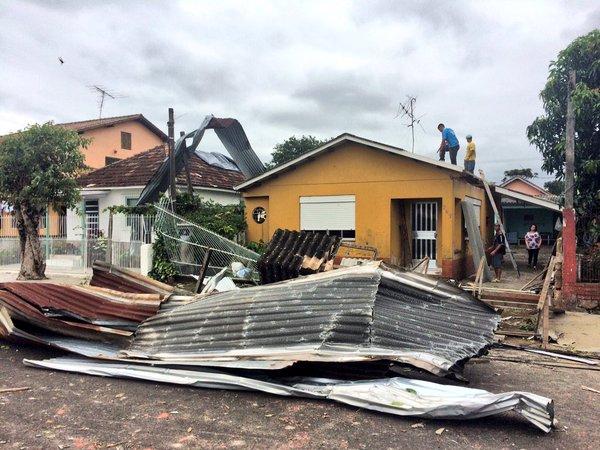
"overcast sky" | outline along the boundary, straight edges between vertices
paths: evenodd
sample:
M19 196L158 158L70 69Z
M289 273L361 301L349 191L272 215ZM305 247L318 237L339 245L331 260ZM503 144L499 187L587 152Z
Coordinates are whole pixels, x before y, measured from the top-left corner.
M311 134L324 139L348 132L410 150L410 133L403 120L395 118L399 102L411 94L417 97L416 107L423 129L417 126L415 152L434 158L440 137L435 125L442 122L454 129L461 142L460 161L464 155L464 136L471 133L478 145L478 165L486 170L490 179L499 179L504 169L526 167L539 171L540 155L526 140L525 129L542 110L538 95L545 82L549 63L571 40L600 26L600 3L596 1L357 1L209 1L203 2L143 1L0 1L0 134L18 130L31 123L52 120L60 123L98 117L97 97L88 86L101 85L122 97L105 103L103 116L141 113L166 132L167 107L175 107L176 131L196 129L206 114L239 119L257 153L266 162L274 145L292 135ZM202 148L220 150L218 142L209 132Z

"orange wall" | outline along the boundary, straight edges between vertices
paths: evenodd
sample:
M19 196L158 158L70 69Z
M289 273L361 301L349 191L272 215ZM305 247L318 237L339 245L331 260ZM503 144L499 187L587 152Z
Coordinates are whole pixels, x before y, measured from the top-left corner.
M244 192L248 229L248 239L252 241L268 241L276 228L300 229L300 212L299 201L301 196L328 195L356 195L356 243L364 245L376 246L381 258L393 260L399 256L398 237L391 230L398 225L391 223L398 216L392 210L396 204L392 200L402 199L413 200L435 200L439 201L438 259L449 261L464 259L466 255L462 233L460 203L455 199L462 199L467 195L482 200L482 235L487 232L485 224L488 212L483 189L469 184L457 174L431 165L360 145L348 143L337 149L316 158ZM263 206L267 211L268 222L261 225L255 223L250 215L256 206ZM458 260L451 267L460 265Z
M104 127L84 132L82 136L93 139L87 149L83 150L86 165L93 168L100 168L105 166L105 157L110 157L124 159L162 144L162 139L139 122L135 121L131 121L108 127ZM121 149L121 131L127 132L131 133L131 150Z
M525 194L533 196L538 196L543 193L541 190L535 188L519 179L515 179L506 185L505 188Z

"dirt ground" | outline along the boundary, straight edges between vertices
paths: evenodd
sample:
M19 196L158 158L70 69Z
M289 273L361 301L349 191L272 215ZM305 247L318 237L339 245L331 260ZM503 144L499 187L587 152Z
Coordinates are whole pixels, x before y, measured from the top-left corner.
M593 448L600 439L600 430L597 425L599 394L581 389L582 384L600 390L600 372L549 367L497 361L467 365L466 374L473 386L496 392L518 390L534 392L554 399L558 429L546 435L513 413L471 421L423 420L386 415L324 401L277 397L260 393L213 390L56 372L26 367L21 362L23 358L41 359L57 355L49 350L0 342L0 388L28 386L31 390L0 394L0 448L21 449L28 448L153 448L157 449L180 448L393 448L408 447L416 449L449 448ZM441 435L435 433L440 427L445 429Z

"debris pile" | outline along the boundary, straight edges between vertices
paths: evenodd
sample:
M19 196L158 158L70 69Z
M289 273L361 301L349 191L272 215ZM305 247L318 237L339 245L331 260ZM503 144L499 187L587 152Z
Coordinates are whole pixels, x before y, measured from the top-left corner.
M467 359L480 354L493 343L493 333L500 319L491 308L451 285L416 274L395 271L378 262L367 265L351 267L295 279L279 283L214 294L204 299L150 318L138 328L131 348L123 352L128 357L158 360L172 364L192 365L196 362L228 362L229 367L245 367L250 359L256 368L263 361L265 368L282 368L299 361L343 362L385 360L406 363L439 375L460 371L461 364Z
M128 271L96 263L91 287L66 286L47 283L0 283L0 336L62 348L80 357L63 357L40 361L24 360L35 367L104 376L132 378L216 389L247 389L278 395L326 399L396 415L438 418L473 419L513 410L544 431L549 431L554 417L552 400L524 392L491 393L486 391L400 377L410 368L422 376L453 376L460 379L463 363L488 351L500 319L492 308L451 284L419 274L397 270L380 262L367 262L362 265L317 273L276 283L193 296ZM298 235L286 238L292 249L271 252L270 271L292 275L308 260L320 261L311 267L323 270L335 253L339 242Z

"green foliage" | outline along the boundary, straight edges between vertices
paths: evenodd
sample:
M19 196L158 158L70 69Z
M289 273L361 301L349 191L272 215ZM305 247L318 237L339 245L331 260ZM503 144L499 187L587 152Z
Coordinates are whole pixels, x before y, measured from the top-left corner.
M559 53L557 60L551 63L547 82L540 95L546 114L537 118L527 129L528 140L537 147L542 154L544 160L542 169L548 173L554 173L559 181L564 178L566 118L567 100L567 83L569 70L575 70L577 83L573 96L575 119L575 190L574 194L575 208L578 214L577 231L580 242L598 241L598 230L597 216L600 209L600 30L595 30L574 40L570 45Z
M552 194L557 195L562 195L564 191L564 181L562 180L554 180L544 183L544 188L549 192Z
M256 242L252 241L247 243L246 246L249 249L257 253L262 255L265 251L267 246L262 239L258 242Z
M153 262L152 269L149 274L149 276L159 281L168 283L173 281L173 278L179 273L177 268L171 261L168 254L164 237L159 234L153 245Z
M20 132L8 136L0 142L0 200L5 201L17 208L21 205L40 214L50 204L57 206L74 207L79 197L76 177L85 169L84 158L81 149L87 147L90 141L80 136L77 132L54 126L51 121L42 125L35 124Z
M273 169L275 167L285 163L302 155L307 152L319 147L329 141L328 139L324 140L321 140L311 135L305 136L304 135L299 138L292 136L281 143L276 145L271 155L272 161L266 165L267 170Z
M244 207L242 203L234 205L223 205L210 201L204 200L198 196L185 193L177 195L176 206L176 210L177 214L192 222L208 229L220 235L229 239L234 239L241 232L245 230L246 226L244 215Z
M513 177L518 177L516 176L522 177L528 179L537 177L538 174L533 172L531 168L523 168L521 169L513 169L504 171L504 176L503 181L505 181Z
M109 211L115 214L122 214L145 215L153 215L157 212L153 204L146 204L137 206L119 205L115 205L105 208L105 211Z

